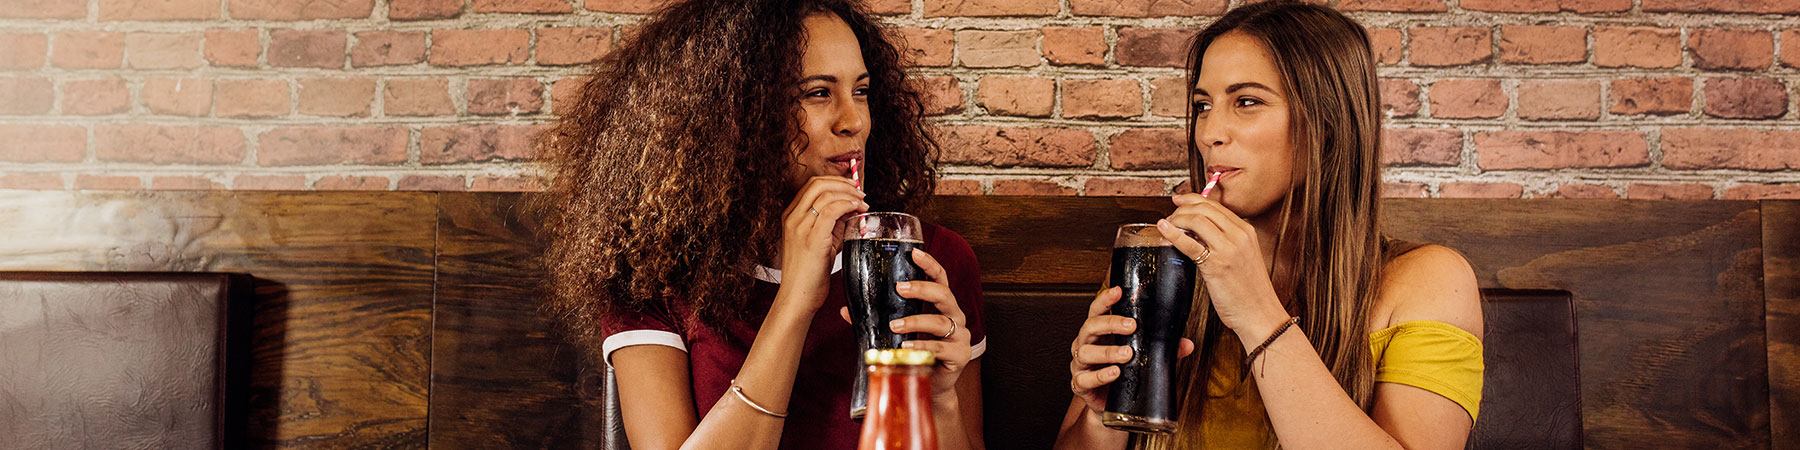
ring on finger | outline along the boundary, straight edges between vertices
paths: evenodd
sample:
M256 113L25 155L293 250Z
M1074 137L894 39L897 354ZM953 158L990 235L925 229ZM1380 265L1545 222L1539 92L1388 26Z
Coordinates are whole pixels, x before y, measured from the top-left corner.
M1196 262L1196 264L1204 264L1213 254L1212 250L1208 247L1203 246L1203 251L1200 257Z
M815 208L809 207L808 211L813 215L816 216L814 217L819 216L819 213Z
M950 321L951 327L950 331L940 337L940 339L949 339L956 331L958 327L955 321L947 316L944 316Z

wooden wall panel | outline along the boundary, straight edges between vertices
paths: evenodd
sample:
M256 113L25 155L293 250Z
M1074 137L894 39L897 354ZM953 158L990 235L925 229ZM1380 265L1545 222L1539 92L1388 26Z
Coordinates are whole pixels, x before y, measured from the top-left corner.
M258 193L0 192L0 270L236 272L256 276L257 304L253 322L249 436L255 448L422 448L426 431L433 252L434 197L429 194L377 193L360 194Z
M1800 450L1800 201L1763 201L1762 205L1765 288L1767 303L1768 351L1770 386L1770 408L1774 449Z
M1400 238L1450 245L1468 255L1484 288L1561 290L1574 294L1579 330L1584 433L1588 448L1766 448L1770 447L1767 352L1764 343L1760 216L1755 202L1688 202L1501 200L1438 200L1390 200L1383 216L1391 233Z

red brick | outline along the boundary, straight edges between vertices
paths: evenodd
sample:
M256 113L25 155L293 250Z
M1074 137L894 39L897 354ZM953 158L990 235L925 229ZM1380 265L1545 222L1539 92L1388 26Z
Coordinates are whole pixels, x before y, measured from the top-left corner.
M1099 27L1046 27L1041 30L1044 36L1042 44L1045 58L1053 64L1099 66L1105 65L1105 57L1107 45L1103 28Z
M544 190L542 182L534 177L516 176L477 176L472 181L471 191L484 192L539 192Z
M585 83L589 81L587 77L566 77L553 83L551 90L551 109L553 114L560 115L567 114L578 101Z
M34 115L47 113L54 107L54 89L50 80L45 78L29 77L0 77L0 115Z
M162 126L138 124L102 125L95 129L96 155L101 161L161 164L237 164L244 162L247 145L243 132L236 128L195 126Z
M473 0L471 5L474 12L483 13L512 13L547 14L568 13L573 11L572 6L565 0Z
M148 21L171 20L193 20L216 19L220 17L220 6L218 0L97 0L98 19L102 21Z
M465 191L465 179L460 176L414 175L408 175L401 178L397 183L396 190L401 191Z
M1059 12L1060 6L1056 0L924 0L924 17L950 17L1035 16L1054 15Z
M979 165L1002 167L1024 166L1033 167L1084 167L1092 164L1096 155L1096 143L1091 131L1069 129L979 126L947 126L938 129L943 147L941 161L952 164Z
M1641 133L1633 131L1495 131L1477 133L1474 138L1479 168L1486 170L1641 167L1649 164L1648 142Z
M375 81L371 78L356 77L358 78L303 78L298 80L299 90L298 112L305 115L339 117L370 117L375 91Z
M1800 185L1794 184L1772 184L1770 185L1743 185L1730 188L1725 191L1722 198L1728 200L1754 200L1777 199L1800 199Z
M1577 80L1539 80L1523 82L1518 88L1518 114L1520 118L1530 120L1597 120L1600 116L1601 85L1597 81Z
M1447 6L1443 0L1342 0L1338 6L1339 9L1346 11L1376 11L1399 12L1414 12L1418 13L1431 12L1442 12L1447 11Z
M1612 105L1610 109L1613 114L1680 114L1689 112L1693 103L1693 79L1689 77L1668 77L1666 78L1645 78L1625 79L1612 81L1611 88Z
M1368 32L1373 55L1379 64L1398 64L1402 59L1404 53L1403 34L1399 29L1371 28Z
M432 65L447 66L466 66L500 64L519 64L525 62L529 54L530 33L526 30L436 30L432 32L429 59Z
M465 95L468 113L483 115L534 114L542 112L544 88L542 84L535 79L522 78L509 79L469 79Z
M897 29L904 55L910 60L911 65L935 67L950 66L953 62L955 47L955 32L951 30L910 27L901 27Z
M612 35L612 28L541 28L536 31L538 35L537 48L537 63L541 65L575 65L592 63L604 57L610 50Z
M1158 116L1171 117L1186 117L1188 104L1188 91L1185 77L1176 77L1172 78L1151 78L1151 114Z
M85 158L87 143L87 128L70 125L44 125L0 124L0 136L5 136L6 144L0 146L0 161L29 163L44 162L80 162Z
M79 190L139 190L144 188L142 177L134 176L113 176L82 174L76 176L75 188Z
M36 19L82 19L87 17L88 0L0 0L0 17L9 18Z
M221 117L271 117L287 115L290 110L289 99L291 95L291 90L287 80L217 80L215 84L215 115Z
M61 32L55 34L51 62L55 67L74 69L95 69L120 68L124 57L124 37L123 33L103 32Z
M1737 169L1745 170L1772 171L1800 169L1800 131L1703 128L1677 128L1662 130L1663 166L1668 169L1687 170Z
M1648 27L1615 27L1601 26L1594 29L1594 63L1600 67L1674 68L1682 63L1682 50L1679 30Z
M1187 134L1185 129L1155 128L1141 128L1128 130L1112 137L1110 141L1109 159L1111 168L1121 170L1157 170L1185 168L1188 160L1186 141Z
M427 164L438 164L501 161L517 161L529 159L533 154L533 142L535 137L548 127L543 125L460 125L462 126L426 127L421 131L420 146L420 162Z
M355 33L356 42L349 55L352 67L368 67L394 65L409 65L421 63L425 60L426 48L426 36L424 32L378 30Z
M1713 187L1702 184L1672 184L1634 183L1627 188L1626 198L1634 199L1657 200L1708 200L1713 198L1715 193Z
M1502 39L1500 43L1500 60L1507 63L1539 64L1581 63L1587 60L1587 31L1584 27L1561 26L1503 26L1500 31Z
M998 115L1040 117L1048 117L1052 111L1055 99L1055 80L1033 77L989 76L981 79L977 92L977 100L989 115Z
M1383 182L1381 188L1381 196L1387 198L1424 198L1428 196L1428 190L1426 185L1421 183L1399 182Z
M0 33L0 69L35 69L43 67L47 58L49 43L48 35L40 33Z
M1647 12L1682 12L1705 13L1748 13L1771 14L1793 14L1800 13L1800 4L1790 0L1642 0L1642 9Z
M1168 195L1168 189L1165 182L1160 179L1128 178L1089 178L1084 185L1084 196L1134 196L1147 197Z
M154 33L131 33L124 41L124 46L127 66L134 69L193 69L202 66L201 33L182 33L176 34Z
M922 97L924 115L940 115L961 113L964 109L964 97L958 80L951 76L929 76L915 79Z
M1558 186L1557 190L1546 196L1548 198L1579 199L1615 199L1620 198L1619 193L1609 186L1587 184L1563 184Z
M392 181L385 177L369 176L327 176L319 179L313 185L313 189L317 191L383 191L388 190Z
M390 116L442 116L455 114L455 107L449 94L447 79L439 78L427 78L425 79L389 79L383 92L384 114Z
M308 30L275 30L271 33L271 42L269 46L269 64L275 67L302 67L334 69L343 67L346 55L347 36L343 31L327 30L312 31Z
M1383 130L1381 160L1383 165L1400 166L1418 165L1423 166L1453 166L1461 163L1464 144L1463 131L1455 129L1390 128Z
M1144 28L1130 27L1119 29L1115 52L1115 59L1118 64L1128 66L1153 67L1170 67L1181 68L1187 65L1188 51L1197 30L1182 28Z
M301 20L369 18L373 10L374 0L299 1L289 0L229 0L229 9L232 19L253 19L290 21Z
M214 85L212 80L197 78L153 78L146 81L140 93L144 105L152 112L158 114L189 116L204 116L210 112L214 96Z
M1520 198L1523 193L1523 186L1516 183L1451 182L1446 182L1441 185L1439 192L1439 197L1444 198Z
M1173 16L1184 17L1206 15L1219 15L1224 13L1228 5L1227 0L1178 0L1144 1L1090 0L1068 0L1072 14L1086 16L1132 17L1156 17ZM1418 1L1434 1L1432 0L1414 0Z
M1071 196L1077 194L1074 189L1060 185L1052 181L1029 179L1004 179L994 181L993 195L1047 196Z
M1460 6L1466 10L1500 12L1529 13L1552 13L1565 11L1583 13L1608 12L1623 12L1631 9L1631 0L1462 0Z
M304 176L298 175L238 175L232 181L231 190L266 190L297 191L306 190L306 180Z
M1773 65L1774 53L1774 44L1773 35L1766 31L1748 30L1702 29L1690 33L1689 48L1692 53L1694 67L1701 69L1753 70L1766 69Z
M1138 116L1143 113L1143 101L1139 82L1135 79L1068 79L1063 81L1062 92L1062 102L1063 116L1067 118L1124 118Z
M393 20L429 20L454 18L460 15L462 11L464 0L390 0L388 17Z
M1411 63L1416 66L1452 66L1473 64L1487 62L1493 55L1491 46L1492 30L1487 28L1415 27L1410 30L1411 40Z
M258 65L261 48L259 31L255 29L236 30L222 29L215 29L205 31L204 55L206 60L215 66L240 67L254 67Z
M1737 119L1768 119L1779 118L1786 114L1789 101L1786 88L1779 79L1760 78L1719 78L1706 80L1702 91L1705 99L1704 111L1708 116Z
M65 189L63 177L53 174L27 174L0 174L0 190L60 190Z
M970 30L957 32L957 46L963 66L973 68L1026 67L1039 65L1041 59L1037 50L1037 43L1041 34L1036 31L995 31Z
M1379 80L1379 85L1383 111L1387 118L1402 118L1414 116L1418 113L1421 105L1420 99L1421 89L1413 80L1384 78Z
M969 179L942 179L937 180L934 194L939 196L948 195L983 195L983 191L979 180Z
M911 12L911 0L866 0L860 2L872 13L882 15L899 15L906 14Z
M674 0L585 0L585 9L595 11L621 13L642 14L652 13L674 2Z
M157 176L152 179L150 189L155 190L224 190L224 185L206 178L191 176Z
M124 79L117 78L108 79L78 80L64 82L62 88L62 115L107 115L124 113L130 110L130 93Z
M1453 79L1440 81L1432 85L1429 95L1432 116L1438 118L1464 119L1485 118L1497 118L1504 114L1508 106L1509 101L1498 80L1484 79Z
M1779 58L1783 66L1792 67L1800 67L1800 29L1795 30L1786 30L1781 32L1780 37L1782 44L1779 54Z
M382 126L347 127L316 126L277 127L259 136L258 164L265 166L320 165L341 164L391 164L406 162L409 133L405 128Z

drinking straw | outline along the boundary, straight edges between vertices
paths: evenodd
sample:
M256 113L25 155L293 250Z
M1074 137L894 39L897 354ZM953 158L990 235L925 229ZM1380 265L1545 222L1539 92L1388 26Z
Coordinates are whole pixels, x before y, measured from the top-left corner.
M860 158L851 158L851 164L852 178L856 188L860 190L862 187L862 183L861 176L862 170Z
M1209 178L1207 183L1204 186L1200 193L1203 197L1209 195L1211 191L1215 188L1223 172L1214 172Z

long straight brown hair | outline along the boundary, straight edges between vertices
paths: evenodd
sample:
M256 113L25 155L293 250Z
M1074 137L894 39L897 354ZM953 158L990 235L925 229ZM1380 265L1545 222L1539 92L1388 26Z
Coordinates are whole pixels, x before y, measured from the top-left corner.
M1378 219L1379 208L1381 116L1376 67L1365 28L1329 6L1279 0L1245 6L1231 11L1198 34L1189 50L1187 83L1190 88L1195 84L1205 51L1218 38L1229 33L1242 33L1258 40L1274 57L1284 91L1289 93L1290 139L1296 152L1295 177L1302 181L1282 202L1276 254L1295 255L1286 271L1291 282L1275 287L1287 293L1289 313L1300 317L1299 325L1350 398L1367 411L1371 405L1374 371L1367 330L1383 258ZM1206 401L1212 354L1225 328L1210 314L1195 314L1189 325L1189 336L1204 335L1203 348L1184 362L1179 381L1183 425L1171 443L1151 446L1170 448L1202 448L1200 417ZM1201 185L1205 164L1194 138L1195 111L1190 101L1188 135L1190 186ZM1199 298L1196 311L1210 303L1207 298Z

